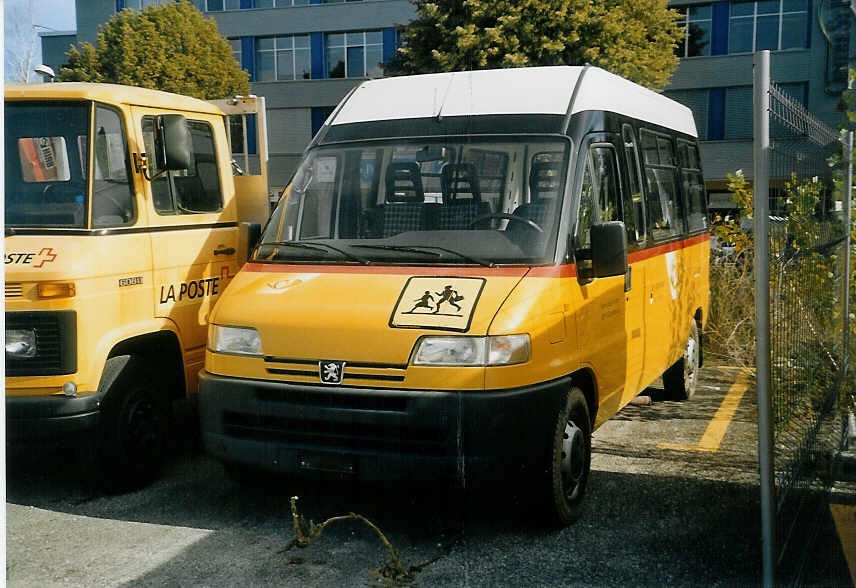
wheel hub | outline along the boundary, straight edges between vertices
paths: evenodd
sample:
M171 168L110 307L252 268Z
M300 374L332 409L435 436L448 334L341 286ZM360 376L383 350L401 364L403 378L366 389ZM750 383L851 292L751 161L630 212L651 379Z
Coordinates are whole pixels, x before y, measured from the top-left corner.
M562 444L562 454L561 469L564 491L570 499L576 491L583 477L585 469L585 437L582 429L577 426L573 421L568 421L565 426Z

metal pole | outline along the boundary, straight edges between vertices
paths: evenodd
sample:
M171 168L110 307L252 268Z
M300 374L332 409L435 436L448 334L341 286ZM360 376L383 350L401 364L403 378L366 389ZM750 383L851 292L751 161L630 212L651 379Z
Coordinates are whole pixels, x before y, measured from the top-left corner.
M769 269L770 248L769 237L769 170L770 51L755 52L754 64L754 253L756 328L756 376L758 419L758 449L759 457L762 539L762 584L766 587L774 586L775 570L775 536L774 425L770 387L770 328L769 320L770 308Z
M844 203L844 215L845 237L843 288L843 336L842 369L843 381L846 381L849 359L849 326L850 304L849 297L850 283L851 247L851 222L853 167L853 150L854 134L851 129L847 134L847 139L845 145L845 157L847 162L845 178Z

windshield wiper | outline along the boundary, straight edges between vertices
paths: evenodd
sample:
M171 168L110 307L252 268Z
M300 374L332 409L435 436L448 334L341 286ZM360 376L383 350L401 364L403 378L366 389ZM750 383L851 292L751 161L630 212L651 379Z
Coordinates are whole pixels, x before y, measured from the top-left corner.
M487 267L492 267L496 264L494 262L481 259L456 251L442 247L437 246L419 245L408 246L390 245L372 245L356 244L351 246L357 248L368 248L390 250L410 252L425 253L437 256L441 256L441 254L431 250L441 251L452 254L471 262Z
M364 265L370 265L371 261L347 252L344 250L325 243L314 243L310 244L296 241L278 241L280 242L266 243L262 243L262 245L271 244L278 246L287 246L306 249L310 249L320 251L326 251L331 250L337 252L346 258Z

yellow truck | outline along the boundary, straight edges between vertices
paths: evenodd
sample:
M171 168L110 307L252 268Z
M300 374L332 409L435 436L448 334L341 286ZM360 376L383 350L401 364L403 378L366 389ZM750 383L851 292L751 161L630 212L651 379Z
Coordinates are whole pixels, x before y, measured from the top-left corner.
M203 365L208 313L243 264L268 214L264 100L253 96L210 102L158 91L110 84L58 83L5 87L5 384L8 443L29 443L94 432L94 462L98 481L104 489L119 490L144 484L156 475L163 456L172 400L196 393L197 373ZM232 152L244 152L244 168L254 167L255 174L233 175ZM255 136L259 153L250 162L249 145Z
M409 479L448 475L466 482L469 477L526 477L541 494L553 520L566 525L579 516L589 474L592 432L661 375L668 392L684 400L694 393L701 356L701 330L707 318L709 291L707 206L693 115L685 106L595 67L545 67L435 74L366 81L342 101L313 141L253 254L211 314L205 368L200 374L199 408L204 446L234 473L253 468L307 475L323 471L363 479Z

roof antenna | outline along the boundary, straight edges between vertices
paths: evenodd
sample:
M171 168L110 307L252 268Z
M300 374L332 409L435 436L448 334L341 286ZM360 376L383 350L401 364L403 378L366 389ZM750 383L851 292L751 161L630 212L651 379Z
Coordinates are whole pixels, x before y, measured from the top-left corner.
M444 94L439 108L435 116L436 122L441 122L443 117L442 112L452 84L456 73L452 72L446 90ZM435 98L436 96L436 87L435 89Z

